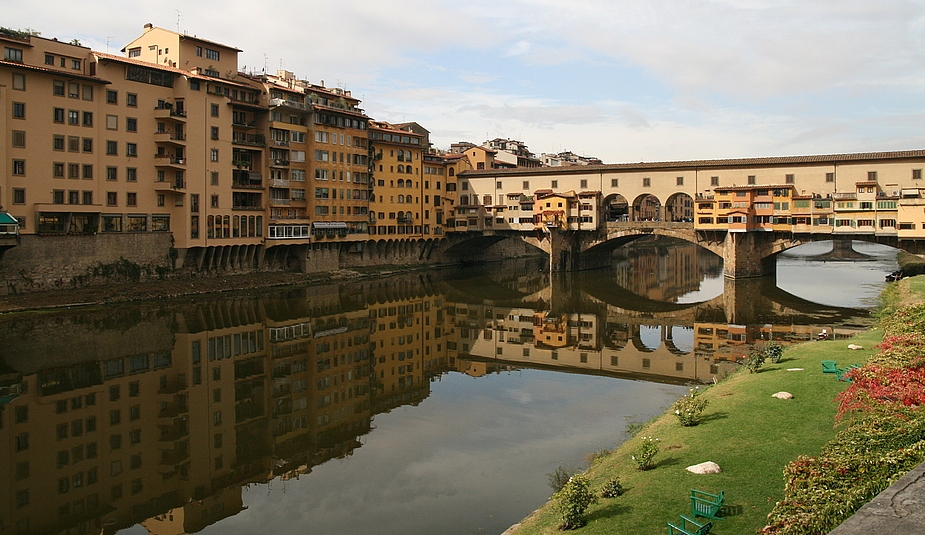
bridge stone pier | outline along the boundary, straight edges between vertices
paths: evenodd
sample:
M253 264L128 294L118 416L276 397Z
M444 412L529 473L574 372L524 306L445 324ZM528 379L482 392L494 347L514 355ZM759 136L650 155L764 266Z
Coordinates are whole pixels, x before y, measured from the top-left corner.
M758 277L774 273L776 265L776 253L783 250L781 240L773 233L751 233L727 233L723 245L724 276L731 279Z

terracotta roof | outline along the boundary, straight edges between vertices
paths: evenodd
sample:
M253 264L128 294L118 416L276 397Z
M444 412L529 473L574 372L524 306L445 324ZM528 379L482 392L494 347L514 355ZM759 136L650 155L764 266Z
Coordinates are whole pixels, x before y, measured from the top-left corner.
M589 174L604 171L665 170L697 170L701 169L770 166L784 166L830 164L834 165L855 162L912 159L925 159L925 150L908 150L904 151L876 152L775 157L693 160L610 164L541 168L522 168L506 170L465 171L466 174L486 175L553 174Z
M258 90L247 84L230 80L223 78L194 73L190 71L183 70L172 66L157 64L135 59L101 52L94 51L91 53L99 58L116 61L129 64L166 71L189 78L203 80L232 85L244 88Z
M108 84L112 82L98 77L89 76L70 71L64 71L26 64L12 61L0 60L0 65L36 72L46 73L58 76L63 78L76 79L95 82L103 84Z
M401 129L392 124L380 121L370 120L370 128L373 129L385 131L407 135L417 137L423 137L423 135L410 131Z
M336 113L341 113L358 117L365 118L369 117L362 111L350 110L331 106L327 106L319 103L307 103L312 107Z
M150 29L156 29L170 33L178 36L182 39L194 40L200 42L213 45L238 52L242 52L243 51L234 47L213 41L208 40L184 33L183 34L164 28L157 27L152 25ZM133 43L141 38L141 37L135 39L124 48L121 50L124 51Z

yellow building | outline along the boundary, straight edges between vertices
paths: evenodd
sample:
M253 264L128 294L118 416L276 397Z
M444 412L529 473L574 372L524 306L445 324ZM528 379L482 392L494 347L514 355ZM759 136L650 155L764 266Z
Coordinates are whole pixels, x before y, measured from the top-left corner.
M409 125L401 126L377 121L372 123L370 130L370 138L374 153L374 173L375 185L369 209L375 214L375 235L379 237L406 238L422 238L431 234L433 221L431 202L424 203L438 193L436 186L439 181L423 178L424 154L429 144L427 134L416 132ZM428 222L425 229L425 218Z

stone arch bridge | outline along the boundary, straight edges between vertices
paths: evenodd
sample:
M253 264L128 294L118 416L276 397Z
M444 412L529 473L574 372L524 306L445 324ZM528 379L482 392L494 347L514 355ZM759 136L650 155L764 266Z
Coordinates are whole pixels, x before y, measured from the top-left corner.
M925 240L899 240L894 236L878 236L870 234L836 234L776 232L731 232L724 230L696 230L692 222L674 221L607 221L601 228L590 230L539 229L532 232L509 230L490 230L456 233L448 237L445 252L478 260L478 252L504 239L522 240L549 255L549 272L562 272L594 269L610 265L610 257L613 250L643 236L664 236L688 241L704 248L723 258L725 276L733 279L765 276L774 272L778 253L811 242L833 240L836 248L850 248L850 240L866 241L890 246L920 255L925 254Z

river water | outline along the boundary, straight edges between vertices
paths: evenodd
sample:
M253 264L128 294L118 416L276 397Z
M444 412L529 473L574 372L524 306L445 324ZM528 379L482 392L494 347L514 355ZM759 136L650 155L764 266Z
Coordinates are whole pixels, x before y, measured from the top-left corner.
M865 327L886 273L896 269L895 250L862 243L833 252L831 241L807 245L779 257L777 277L735 282L723 280L722 260L690 244L656 241L622 249L609 269L551 278L544 270L545 260L515 260L467 268L411 272L375 280L42 314L0 316L0 524L0 533L242 534L264 532L279 534L499 534L543 503L551 493L548 475L560 467L575 470L585 467L589 453L613 448L628 436L628 428L658 415L691 385L728 374L755 343L811 341L824 329L834 337L848 337Z

